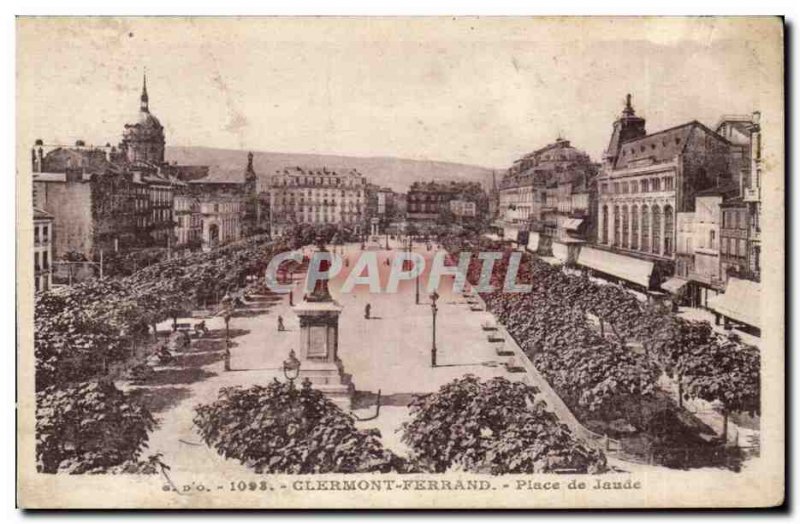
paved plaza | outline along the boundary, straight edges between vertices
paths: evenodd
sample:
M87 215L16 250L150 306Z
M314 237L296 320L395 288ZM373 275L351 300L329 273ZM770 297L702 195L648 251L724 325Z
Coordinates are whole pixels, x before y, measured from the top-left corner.
M336 248L350 263L330 284L331 294L344 308L340 318L339 355L355 387L354 414L363 418L374 416L378 390L382 396L380 414L376 419L357 423L360 428L379 428L386 446L403 455L406 451L397 430L408 415L407 405L414 394L431 392L453 379L469 373L485 378L501 375L514 379L520 375L507 373L481 325L494 319L486 311L472 311L463 296L452 292L453 277L445 277L439 288L437 324L437 367L431 368L432 315L429 296L426 291L427 271L421 276L419 306L415 302L415 281L403 282L396 294L369 294L365 286L356 286L352 293L342 294L339 290L361 249L358 243ZM236 461L224 459L202 442L192 423L195 405L213 401L221 387L260 384L276 379L283 381L282 362L300 344L298 319L289 305L288 294L250 304L230 320L232 343L231 371L225 371L221 359L203 365L203 352L190 353L202 364L193 369L174 368L174 380L168 379L170 369L158 371L166 376L159 386L147 386L149 403L154 406L160 424L150 439L150 451L164 453L163 460L171 467L173 476L196 475L201 471L226 472L232 475L247 473L247 469ZM219 316L206 320L212 335L207 339L194 342L194 349L208 349L209 362L224 346L224 322ZM376 252L384 288L391 268L385 262L403 248L394 241L387 252L383 237L380 243L367 243L367 250ZM425 244L415 244L414 250L424 256L429 268L436 246L429 251ZM295 304L302 300L302 275L296 274L297 291L293 294ZM364 306L371 303L372 319L364 319ZM286 331L277 332L278 315L283 317ZM170 321L158 326L161 331L169 330Z

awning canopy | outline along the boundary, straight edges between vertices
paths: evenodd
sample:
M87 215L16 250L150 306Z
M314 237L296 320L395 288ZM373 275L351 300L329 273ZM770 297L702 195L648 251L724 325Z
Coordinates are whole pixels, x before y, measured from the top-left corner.
M673 294L679 293L684 286L689 282L683 278L677 277L672 277L667 280L661 284L661 289Z
M540 237L538 232L530 232L528 241L527 245L527 249L532 252L536 252L538 249Z
M755 327L761 328L761 289L759 283L730 277L724 293L708 299L707 304L710 309L736 321Z
M565 244L558 242L554 241L551 246L553 257L563 262L567 261L569 257L569 253L568 248Z
M583 219L569 219L564 222L564 228L567 230L573 231L577 231L583 223Z
M642 286L648 288L650 283L650 279L654 266L653 262L646 261L618 254L584 246L581 250L578 256L577 264Z

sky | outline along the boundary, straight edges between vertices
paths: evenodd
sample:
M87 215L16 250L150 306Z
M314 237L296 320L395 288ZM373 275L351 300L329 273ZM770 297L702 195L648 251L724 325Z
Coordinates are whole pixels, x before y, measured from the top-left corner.
M396 157L450 161L503 169L526 153L564 137L599 161L627 92L632 94L636 113L647 118L647 131L653 132L696 119L712 127L723 114L745 114L761 109L765 119L778 119L782 92L781 37L778 19L613 19L409 18L403 19L309 18L238 18L20 19L17 25L17 102L18 146L27 148L39 137L47 143L118 143L124 123L136 118L143 73L146 68L151 111L164 124L168 145L217 147L282 152Z

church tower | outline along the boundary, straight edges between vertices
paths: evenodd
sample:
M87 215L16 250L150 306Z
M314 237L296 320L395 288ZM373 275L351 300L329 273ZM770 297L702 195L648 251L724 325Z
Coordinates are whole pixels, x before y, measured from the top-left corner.
M646 135L645 126L645 119L637 116L632 106L632 98L630 94L626 94L626 104L620 117L614 122L612 136L608 147L604 156L604 167L612 168L615 164L622 144L630 140L642 137Z
M125 154L126 161L132 163L139 162L159 165L164 163L165 139L164 130L158 119L149 111L149 97L147 91L146 74L143 79L143 84L140 99L140 108L137 116L132 123L125 124L121 146Z

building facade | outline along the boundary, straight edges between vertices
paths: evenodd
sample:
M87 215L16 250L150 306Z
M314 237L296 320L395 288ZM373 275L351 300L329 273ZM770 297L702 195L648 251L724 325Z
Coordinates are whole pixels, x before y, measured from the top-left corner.
M367 179L355 169L340 172L323 168L312 169L299 167L278 170L271 178L269 184L269 207L271 215L270 226L273 235L280 234L288 228L296 224L329 224L347 227L355 231L363 231L367 215L366 211L367 197Z
M603 169L598 179L598 221L597 244L610 250L636 258L654 261L661 274L671 275L674 271L675 249L677 244L676 213L694 212L696 194L700 191L728 183L737 183L738 166L729 141L700 123L695 121L648 135L645 131L645 119L636 116L629 95L622 114L614 124L611 140L605 155Z
M35 206L53 216L53 257L95 261L104 252L130 252L146 249L163 249L167 257L175 249L217 245L257 231L261 219L265 224L269 215L262 206L245 206L245 194L259 202L257 178L250 153L244 175L240 180L229 180L208 166L189 166L165 163L165 129L151 112L145 79L143 83L138 114L124 126L121 140L117 148L108 144L102 147L87 146L83 141L77 141L74 146L47 145L41 140L36 141L31 152Z
M52 241L53 237L53 225L54 217L48 213L38 208L34 208L33 213L33 224L34 238L33 242L34 280L35 292L46 291L52 287L53 259Z
M741 168L738 198L731 198L721 204L723 226L721 232L721 246L724 251L721 256L721 269L723 277L734 276L759 281L761 273L761 191L762 169L760 113L755 112L747 116L724 116L717 127L717 131L731 141L739 152Z
M503 228L505 238L524 244L530 249L544 255L554 256L565 261L574 262L578 246L587 240L587 232L593 231L594 182L599 168L586 153L572 146L569 140L559 138L553 143L549 144L526 155L514 162L501 181L498 190L498 226Z
M413 182L406 195L406 217L411 222L431 224L440 223L452 214L450 202L454 200L459 200L463 202L471 202L475 204L476 216L481 217L488 216L488 210L489 202L488 197L480 184L476 182L463 182L459 181L441 182Z

